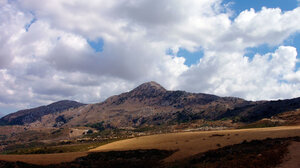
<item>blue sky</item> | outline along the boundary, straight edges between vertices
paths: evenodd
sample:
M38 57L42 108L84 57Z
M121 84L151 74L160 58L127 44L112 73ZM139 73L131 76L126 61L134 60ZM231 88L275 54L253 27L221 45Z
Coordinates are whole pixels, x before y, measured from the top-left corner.
M224 0L222 4L230 4L229 6L234 12L233 19L241 12L245 10L250 10L250 8L252 8L256 10L254 11L259 11L263 8L261 7L274 8L280 8L283 12L295 9L298 5L298 4L297 0ZM277 46L271 46L267 44L264 44L257 47L253 47L246 49L246 54L244 55L248 57L251 59L256 54L260 54L262 55L268 53L273 52L279 47ZM178 55L179 56L184 57L186 60L185 64L190 67L192 64L196 64L203 55L203 51L197 51L193 53L190 52L184 49L180 49ZM300 33L295 33L295 35L293 35L282 44L285 45L290 45L296 47L299 54L300 52ZM298 63L296 68L300 68L300 63ZM300 57L298 53L298 59Z
M262 7L271 8L280 8L283 12L295 9L298 5L297 0L224 0L222 4L230 4L229 6L234 12L233 19L241 12L245 10L250 10L251 7L257 11L261 11ZM186 49L180 48L177 54L177 56L186 58L185 65L190 66L198 63L200 58L202 58L204 54L201 48L194 52L190 52ZM255 54L259 54L264 55L264 54L273 52L277 49L279 45L273 46L266 44L264 44L257 47L246 48L245 55L251 59ZM300 48L300 34L296 33L288 39L284 41L283 45L288 45L296 47L299 54ZM93 51L99 52L103 51L103 47L104 43L102 39L98 39L93 41L88 40L88 44L95 50ZM167 52L167 54L174 55L172 52ZM299 68L300 64L299 62L296 67Z
M297 58L300 58L300 33L295 33L295 35L292 35L289 39L284 42L285 45L289 45L293 46L297 48L297 54L298 52ZM296 65L296 68L299 69L300 67L300 63L299 61Z
M87 40L88 44L93 48L95 52L102 52L103 50L104 43L103 39L100 38L96 40Z
M245 10L249 10L249 9L254 7L255 11L259 11L263 8L261 7L274 8L280 8L283 12L295 9L298 5L298 1L296 0L224 0L223 3L231 3L230 7L234 10L235 14L235 16L241 12ZM247 56L251 57L254 56L252 55L257 53L261 54L265 54L271 52L272 52L279 46L272 46L265 44L258 47L251 48L247 49L246 57ZM300 33L295 33L295 35L293 35L282 44L285 45L290 45L296 47L299 54L300 48ZM300 65L298 62L297 67L298 69ZM298 53L298 57L299 59L299 55Z
M230 4L229 6L234 12L233 19L241 12L245 10L250 10L251 7L257 11L261 11L262 7L273 8L280 8L283 12L295 9L298 5L297 0L224 0L222 4ZM177 54L177 56L186 58L185 65L190 66L198 63L200 58L202 58L204 54L201 48L194 52L190 52L184 48L180 48ZM265 44L255 47L247 48L244 55L252 59L255 54L259 54L264 55L264 54L273 52L277 49L279 45L273 46ZM288 45L296 47L299 54L300 48L300 34L296 33L288 39L284 41L283 45ZM95 50L93 51L99 52L103 51L104 40L100 39L92 41L88 40L88 44ZM300 64L299 62L296 67L299 68ZM35 21L34 19L29 26ZM174 55L171 51L170 55Z
M286 11L294 9L298 6L298 4L297 0L224 0L223 3L232 3L231 6L231 7L237 14L245 10L250 10L248 9L253 8L257 11L261 10L262 7L273 8L279 8L283 11Z

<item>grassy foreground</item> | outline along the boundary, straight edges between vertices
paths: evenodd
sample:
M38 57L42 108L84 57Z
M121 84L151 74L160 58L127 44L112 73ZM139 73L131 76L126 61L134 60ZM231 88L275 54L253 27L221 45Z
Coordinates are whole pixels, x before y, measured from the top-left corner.
M32 154L50 154L59 153L78 152L85 152L94 148L113 142L114 141L102 141L104 142L100 142L80 143L76 144L58 145L41 145L33 147L23 147L6 151L1 154L9 154L7 155L15 154L19 155Z
M243 143L224 147L216 150L212 150L192 156L188 158L174 162L163 162L163 159L171 155L176 151L159 150L155 149L143 150L117 151L91 153L86 156L81 157L71 162L58 164L46 165L43 166L39 165L29 164L21 162L12 162L0 161L0 167L5 167L18 168L16 167L31 168L39 167L44 168L56 168L87 167L91 168L95 167L116 168L129 168L142 167L149 168L153 167L170 168L190 167L209 168L221 168L232 167L241 168L264 167L264 168L273 167L281 163L284 157L287 152L287 148L291 141L296 141L300 142L300 137L296 137L292 138L283 138L260 140L255 140L250 142L244 141Z
M282 138L296 136L300 136L300 126L290 126L286 127L275 127L263 128L241 129L233 130L211 131L187 132L164 134L147 136L141 137L118 141L101 146L97 148L90 150L96 152L96 151L101 152L116 150L114 151L126 150L149 149L172 150L179 150L169 157L164 160L168 162L171 162L189 157L206 151L211 150L217 149L221 147L242 143L244 141L258 140L262 140L268 138Z
M151 149L155 149L161 151L173 151L164 157L160 157L164 162L171 163L176 163L182 160L186 160L199 154L212 150L217 150L223 147L248 142L254 140L262 140L268 138L283 138L296 136L300 136L300 126L293 126L291 127L277 127L253 129L244 129L232 130L197 132L187 132L163 134L140 137L118 141L101 146L89 151L95 153L101 153L105 153L115 151L141 151L146 152ZM73 153L65 153L43 154L13 155L0 155L0 160L14 163L19 162L23 162L34 165L46 165L53 164L58 165L64 162L73 162L77 158L85 158L90 153L86 152L75 152ZM136 159L137 157L132 158Z

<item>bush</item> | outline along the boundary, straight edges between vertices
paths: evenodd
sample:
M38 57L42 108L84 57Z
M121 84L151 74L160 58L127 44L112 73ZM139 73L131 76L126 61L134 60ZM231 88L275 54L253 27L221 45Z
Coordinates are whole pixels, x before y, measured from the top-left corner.
M89 129L87 132L87 134L92 134L93 132L93 130Z
M85 125L85 126L97 129L97 130L101 131L105 130L104 123L104 121L101 122L92 124L89 124Z

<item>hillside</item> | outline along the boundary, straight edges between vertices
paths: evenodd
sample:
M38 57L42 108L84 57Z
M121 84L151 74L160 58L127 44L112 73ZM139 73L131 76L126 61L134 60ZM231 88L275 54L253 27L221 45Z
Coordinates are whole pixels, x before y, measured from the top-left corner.
M247 101L243 99L231 97L221 97L213 95L200 93L191 93L183 91L168 91L156 82L147 82L128 92L119 95L113 96L101 103L93 104L76 109L66 111L61 114L69 121L66 125L73 126L77 124L84 125L90 123L95 123L102 122L106 125L117 127L133 127L154 125L173 124L183 123L201 119L208 120L219 120L228 118L238 122L253 122L279 114L283 112L292 111L300 108L300 98L274 101ZM51 123L49 117L47 121Z
M278 114L285 112L296 110L300 108L300 98L274 101L247 101L243 99L232 97L221 97L214 95L199 93L191 93L183 91L171 91L167 90L156 82L149 82L143 84L128 92L113 96L100 103L85 105L71 101L62 101L54 103L50 105L27 110L23 110L3 117L0 121L5 124L14 125L30 124L35 127L69 127L84 126L96 123L102 123L103 127L108 128L133 127L167 125L172 125L180 123L185 123L196 120L218 120L231 119L235 122L241 122L248 123L258 121L264 118L269 118Z
M245 106L236 108L232 110L228 110L225 114L220 115L219 119L224 117L235 118L242 122L252 122L257 121L263 118L269 118L276 115L281 113L288 112L296 110L300 108L300 98L294 98L296 99L291 99L272 101L266 101L256 104L252 104ZM281 119L285 119L283 115Z
M164 133L168 133L189 132L200 131L201 136L204 131L230 131L235 128L256 128L280 126L286 126L299 125L300 113L300 98L274 101L248 101L243 99L231 97L221 97L214 95L199 93L191 93L183 91L171 91L154 82L149 82L143 84L128 92L113 96L100 103L84 105L84 104L72 101L61 101L45 106L38 107L33 109L23 110L8 115L0 119L4 126L0 126L0 153L11 154L63 153L68 152L81 152L93 148L100 143L103 144L118 140L156 134L160 137ZM233 134L225 140L231 143L236 135ZM285 136L296 135L290 132L282 131ZM202 140L208 140L213 138L201 137ZM248 135L252 138L256 136L252 133ZM184 143L192 142L192 140L184 140ZM188 147L193 149L195 143ZM178 146L178 142L174 141L175 146ZM138 143L133 143L134 148ZM221 145L229 145L218 142Z
M22 110L16 112L5 116L0 119L0 125L20 125L29 124L41 119L41 117L46 115L55 113L59 113L65 110L72 108L76 108L84 105L84 104L76 102L77 101L61 100L63 101L59 101L46 106L42 106L35 108L30 109Z
M183 91L169 91L167 90L157 83L153 82L147 82L128 92L113 96L101 103L87 105L74 109L67 110L58 114L51 114L44 116L40 122L35 124L46 126L57 125L57 119L60 118L66 121L62 125L70 127L78 125L84 125L92 123L98 123L103 121L105 126L114 127L135 127L145 125L153 125L172 124L186 122L199 119L215 119L229 110L253 104L253 103L239 98L227 97L220 97L213 95L198 93L190 93Z

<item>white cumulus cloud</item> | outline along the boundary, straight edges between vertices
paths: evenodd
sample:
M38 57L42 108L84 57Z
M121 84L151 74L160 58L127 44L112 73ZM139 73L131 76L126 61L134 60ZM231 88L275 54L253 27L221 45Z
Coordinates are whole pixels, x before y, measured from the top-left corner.
M295 66L297 53L295 47L281 46L274 53L270 53L263 55L256 54L253 59L249 61L248 57L243 57L243 53L208 53L212 54L202 59L199 64L191 68L181 76L181 87L186 88L190 91L213 93L225 96L231 95L245 98L250 100L283 98L296 97L300 95L299 83L295 82L295 75L297 75L300 71L295 72Z
M167 88L210 93L226 96L237 96L251 100L266 99L289 98L300 96L299 70L295 67L297 60L296 46L284 46L283 42L299 31L300 8L285 12L278 9L264 8L258 12L251 9L241 12L237 17L232 19L230 5L223 5L221 0L111 0L91 0L87 2L78 0L62 1L58 0L46 1L28 0L16 1L0 0L0 107L13 106L20 108L29 107L45 104L62 99L72 99L88 103L99 102L112 95L127 91L143 82L150 81L157 81ZM177 56L178 49L185 49L191 52L202 50L205 54L198 62L189 67L184 64L185 58ZM258 53L252 58L245 57L245 53L249 47L257 47L264 44L277 47L276 51L262 55ZM88 42L100 40L104 43L102 52L95 52ZM173 55L166 54L168 50L173 50Z

